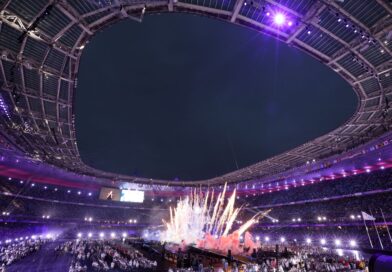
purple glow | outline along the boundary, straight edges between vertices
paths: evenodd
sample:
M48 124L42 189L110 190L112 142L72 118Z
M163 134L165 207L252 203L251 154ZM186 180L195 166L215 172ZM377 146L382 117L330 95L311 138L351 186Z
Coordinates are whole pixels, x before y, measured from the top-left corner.
M280 13L276 13L274 17L274 22L276 25L281 26L286 22L286 18L284 14Z
M7 119L10 119L10 116L7 105L6 105L2 96L0 94L0 107L5 115L9 118Z

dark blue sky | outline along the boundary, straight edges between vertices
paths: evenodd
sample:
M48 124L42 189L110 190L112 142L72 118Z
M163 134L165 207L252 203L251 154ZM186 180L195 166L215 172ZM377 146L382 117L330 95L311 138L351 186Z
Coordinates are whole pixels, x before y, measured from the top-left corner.
M305 53L251 30L216 20L190 15L166 14L145 17L142 24L131 21L119 23L100 33L86 46L81 62L78 87L76 91L76 130L79 149L83 160L88 164L99 169L121 173L156 178L175 179L201 179L213 177L240 168L285 151L332 130L347 120L356 109L357 99L349 85L334 72Z

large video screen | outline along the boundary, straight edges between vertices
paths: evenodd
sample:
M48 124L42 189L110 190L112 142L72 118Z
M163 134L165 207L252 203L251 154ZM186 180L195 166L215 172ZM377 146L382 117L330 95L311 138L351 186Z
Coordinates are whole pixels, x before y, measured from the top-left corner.
M101 200L105 200L120 201L121 195L121 191L118 189L112 188L102 187L100 193L100 198Z
M144 191L128 190L121 190L121 196L120 201L124 202L143 203L144 199Z
M139 203L143 203L144 201L144 191L134 190L122 190L114 188L102 187L100 193L100 199L102 200L117 201L126 202Z

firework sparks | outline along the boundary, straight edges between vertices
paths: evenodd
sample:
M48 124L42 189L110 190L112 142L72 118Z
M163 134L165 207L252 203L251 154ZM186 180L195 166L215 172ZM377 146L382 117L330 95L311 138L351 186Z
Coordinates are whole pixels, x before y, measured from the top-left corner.
M251 227L255 223L261 218L267 215L270 210L263 212L259 212L237 229L233 230L234 223L243 207L235 208L236 190L234 190L230 197L226 200L225 196L227 187L225 183L223 191L219 194L214 202L215 193L209 190L205 193L197 190L192 191L191 195L179 200L175 208L170 208L170 221L162 220L167 229L161 233L161 240L177 243L194 244L202 244L208 238L211 243L211 239L215 239L214 243L217 244L221 240L229 240L233 237L237 237L237 239Z

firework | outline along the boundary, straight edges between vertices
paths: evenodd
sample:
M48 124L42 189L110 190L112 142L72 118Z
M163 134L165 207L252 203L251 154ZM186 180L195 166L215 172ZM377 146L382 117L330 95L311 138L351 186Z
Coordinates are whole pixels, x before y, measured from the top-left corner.
M214 191L208 190L205 194L199 190L193 190L189 196L179 200L175 208L170 208L170 221L162 220L166 228L161 234L161 240L181 244L195 244L201 247L215 249L234 249L239 243L239 238L255 223L261 218L267 215L270 211L260 212L256 214L241 226L234 230L234 224L243 207L235 208L236 190L234 190L230 197L226 200L226 183L222 192L215 198ZM252 238L248 232L245 236L245 243L249 243Z

